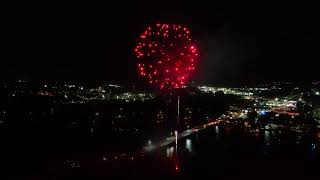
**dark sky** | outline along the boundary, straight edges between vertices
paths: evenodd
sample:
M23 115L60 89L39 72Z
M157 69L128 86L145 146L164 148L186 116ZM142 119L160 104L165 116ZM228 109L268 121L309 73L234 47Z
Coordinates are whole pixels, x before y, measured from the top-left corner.
M135 60L132 50L141 31L149 24L158 22L184 24L190 27L194 39L199 42L201 57L197 71L193 78L198 81L210 83L226 82L267 81L279 80L308 81L320 79L317 63L320 57L319 12L316 6L300 4L224 4L200 1L188 2L159 1L131 2L120 1L98 4L73 3L65 4L16 4L8 6L5 18L6 41L5 56L1 62L1 79L52 80L70 79L79 80L107 80L129 82L141 80L136 77Z

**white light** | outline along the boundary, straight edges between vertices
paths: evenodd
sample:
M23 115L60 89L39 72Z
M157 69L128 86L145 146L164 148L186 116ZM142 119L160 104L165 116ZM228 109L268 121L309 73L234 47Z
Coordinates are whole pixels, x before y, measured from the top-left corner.
M265 143L269 142L270 138L270 134L269 131L265 130L264 134L265 142Z
M192 148L191 143L192 143L190 139L186 139L186 149L190 152L192 152Z
M174 147L169 147L171 148L167 148L166 151L167 157L172 157L174 152Z
M316 95L319 95L319 92L316 92Z
M176 143L175 141L176 145L176 149L177 149L178 135L178 131L175 131L175 139Z
M219 127L217 126L215 126L215 133L218 134L219 132Z

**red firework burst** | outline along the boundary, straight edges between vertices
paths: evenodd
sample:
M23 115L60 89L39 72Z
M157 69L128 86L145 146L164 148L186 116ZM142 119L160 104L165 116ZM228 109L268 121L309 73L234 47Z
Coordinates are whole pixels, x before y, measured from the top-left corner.
M147 28L140 36L139 41L134 50L136 56L138 60L138 68L139 74L147 79L149 83L162 89L178 88L186 84L191 74L194 70L196 61L199 55L198 49L192 40L190 34L190 30L186 27L173 24L156 24L156 25L147 27Z

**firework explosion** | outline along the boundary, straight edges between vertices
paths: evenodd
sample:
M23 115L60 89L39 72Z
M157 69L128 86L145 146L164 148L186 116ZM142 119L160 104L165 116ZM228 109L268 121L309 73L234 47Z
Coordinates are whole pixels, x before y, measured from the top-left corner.
M193 42L190 36L190 30L187 28L179 25L169 24L155 24L157 25L148 27L140 36L139 42L134 50L135 54L138 59L138 68L139 74L147 79L149 83L162 89L178 88L186 84L190 75L194 71L195 67L194 65L198 55L198 49Z

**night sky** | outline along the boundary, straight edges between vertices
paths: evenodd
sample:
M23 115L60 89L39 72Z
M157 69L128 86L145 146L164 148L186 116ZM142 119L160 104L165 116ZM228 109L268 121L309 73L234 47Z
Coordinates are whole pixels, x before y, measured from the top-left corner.
M201 58L195 74L192 79L200 82L211 83L262 81L305 81L320 80L317 64L320 57L319 12L316 6L299 4L224 4L195 1L191 3L182 1L173 3L172 1L120 2L106 2L102 4L21 4L8 6L4 22L6 41L5 56L1 62L1 79L50 80L62 80L66 79L81 80L102 80L126 82L137 82L142 80L137 77L133 48L139 35L149 23L171 23L187 25L191 29L194 40L198 41L201 52Z

